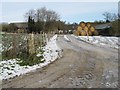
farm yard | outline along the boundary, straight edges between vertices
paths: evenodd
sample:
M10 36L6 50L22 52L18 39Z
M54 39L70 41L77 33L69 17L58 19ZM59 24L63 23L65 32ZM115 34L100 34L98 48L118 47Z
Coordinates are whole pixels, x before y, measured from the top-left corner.
M116 2L106 2L108 3L100 2L67 2L50 2L52 3L35 1L31 3L29 2L25 2L19 3L22 1L14 2L16 1L10 2L4 2L3 0L1 4L2 8L2 14L0 24L0 85L0 89L4 89L23 88L57 88L55 89L64 88L74 89L79 88L93 88L118 89L119 87L119 76L118 71L119 63L118 65L119 59L119 52L120 42L119 44L120 36L120 13L118 9L120 3Z

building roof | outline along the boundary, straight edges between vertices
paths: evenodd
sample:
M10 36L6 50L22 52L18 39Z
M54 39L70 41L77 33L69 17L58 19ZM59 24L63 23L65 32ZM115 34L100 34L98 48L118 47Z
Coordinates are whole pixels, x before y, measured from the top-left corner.
M100 30L102 30L107 29L111 27L110 23L107 23L105 24L96 25L95 28L95 29Z
M13 24L18 28L27 28L28 27L27 23L10 23Z

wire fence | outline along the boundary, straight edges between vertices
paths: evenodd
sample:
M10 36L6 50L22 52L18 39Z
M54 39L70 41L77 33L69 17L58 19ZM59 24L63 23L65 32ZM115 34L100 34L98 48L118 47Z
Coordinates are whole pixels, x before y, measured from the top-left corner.
M33 34L17 33L5 33L7 34L2 34L2 43L1 41L2 47L1 53L2 55L2 60L5 60L13 58L17 58L22 57L26 58L30 56L28 55L35 54L36 54L42 50L42 46L43 48L47 43L47 42L53 34L48 34L44 33L38 34Z

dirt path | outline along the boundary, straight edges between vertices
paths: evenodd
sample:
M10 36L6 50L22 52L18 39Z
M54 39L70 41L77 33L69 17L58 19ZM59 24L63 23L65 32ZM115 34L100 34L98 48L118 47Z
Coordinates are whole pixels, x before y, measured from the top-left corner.
M42 69L39 69L35 72L28 73L27 75L21 76L17 78L9 80L10 81L3 81L3 88L10 88L8 87L17 88L37 88L41 87L50 88L78 88L87 87L92 88L92 87L96 88L101 87L117 87L118 71L118 67L117 63L118 59L116 56L117 56L117 52L116 50L112 50L105 48L101 48L90 45L86 43L81 42L81 45L77 40L70 36L68 36L72 41L73 42L68 42L62 37L64 36L59 36L58 39L57 43L60 48L64 49L63 52L63 57L57 60L51 64L47 66ZM88 47L89 45L89 49Z

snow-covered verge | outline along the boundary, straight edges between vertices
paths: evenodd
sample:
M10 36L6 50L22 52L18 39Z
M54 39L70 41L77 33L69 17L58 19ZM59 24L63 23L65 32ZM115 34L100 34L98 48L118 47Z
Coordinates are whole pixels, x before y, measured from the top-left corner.
M31 71L31 70L35 70L36 68L41 67L39 65L29 66L21 66L19 65L17 59L18 61L17 57L16 59L11 59L6 61L2 61L0 62L1 72L2 79L6 79L13 78L13 77L21 75Z
M114 37L100 36L87 36L89 37L86 36L77 36L71 35L78 39L89 43L94 44L98 46L102 46L109 47L113 48L118 49L119 45L120 45L118 41L119 38L118 37ZM89 38L89 41L88 39Z
M57 37L57 35L54 35L47 44L46 46L43 50L45 51L43 55L45 60L46 60L46 63L50 63L52 61L56 60L57 58L61 57L61 53L62 55L61 50L57 45L56 43Z
M61 55L61 50L57 45L56 43L57 35L54 35L43 49L44 51L43 55L45 62L43 63L38 64L31 66L21 66L18 64L19 60L18 58L8 60L4 61L0 61L0 69L1 67L0 74L0 78L1 80L5 79L14 78L15 76L19 76L26 73L33 71L34 71L38 68L40 68L49 64L53 61L60 57ZM38 53L37 55L38 57L41 56L41 53Z

